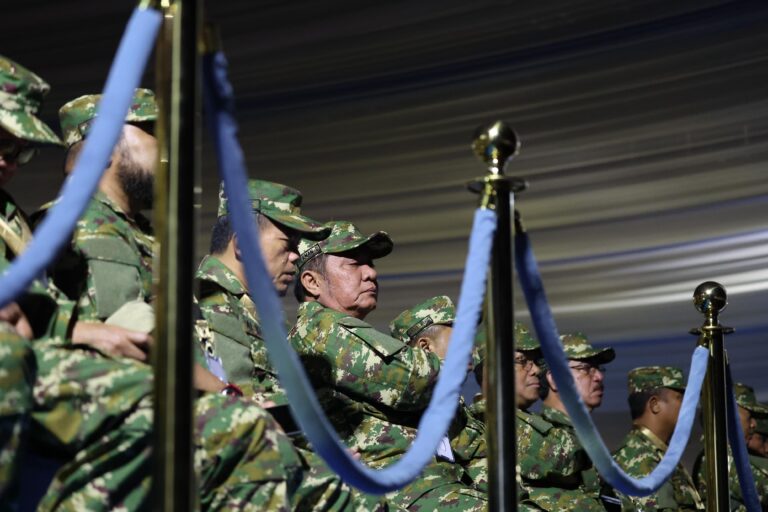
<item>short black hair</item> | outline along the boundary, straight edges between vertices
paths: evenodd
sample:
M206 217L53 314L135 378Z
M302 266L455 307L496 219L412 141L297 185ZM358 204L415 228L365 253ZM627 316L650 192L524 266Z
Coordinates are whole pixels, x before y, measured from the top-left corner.
M640 418L645 412L648 401L654 396L660 396L661 392L661 389L656 388L632 393L629 394L628 399L628 403L632 420Z
M231 224L227 215L218 217L212 229L210 246L209 250L210 254L220 254L225 251L234 234ZM265 217L259 212L254 212L258 224L260 228L263 226L266 221Z
M307 299L307 292L301 282L301 276L304 271L313 271L319 273L324 278L326 278L325 264L327 255L321 252L309 260L297 271L294 286L294 295L298 302L303 304Z
M544 370L539 373L538 379L539 377L539 385L540 383L538 394L539 392L539 398L542 400L546 399L550 391L549 381L548 383L547 376L548 370Z

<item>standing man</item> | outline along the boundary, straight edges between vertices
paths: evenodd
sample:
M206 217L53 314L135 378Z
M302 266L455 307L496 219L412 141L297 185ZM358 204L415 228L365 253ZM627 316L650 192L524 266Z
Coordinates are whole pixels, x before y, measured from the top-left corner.
M653 366L635 368L628 373L629 396L628 400L633 426L614 455L615 460L631 476L638 478L644 477L651 473L661 460L666 452L677 422L685 387L682 370L674 367ZM670 477L654 494L645 497L627 496L636 510L651 511L683 511L704 510L704 506L691 477L680 462Z
M550 371L541 374L539 394L543 401L542 418L553 426L553 435L567 439L568 455L574 465L574 471L565 478L556 477L550 480L552 485L529 489L532 501L559 499L561 510L606 510L605 501L610 502L611 509L619 506L619 500L612 496L605 496L608 491L603 492L601 482L593 465L577 437ZM603 383L605 369L602 365L611 361L616 357L613 348L598 349L592 346L584 335L579 333L561 335L560 339L577 389L584 403L590 411L600 406L602 402L604 388ZM561 493L565 491L570 492L575 499L563 502Z
M218 217L212 233L210 254L203 259L195 276L199 285L198 301L209 335L202 338L209 368L219 366L223 373L222 378L241 386L246 396L274 402L276 406L287 410L287 398L279 383L276 371L269 360L255 305L250 297L240 250L227 213L227 200L221 188L219 199ZM297 272L298 244L301 235L316 241L326 237L331 230L301 214L302 197L299 191L284 185L260 180L249 180L248 187L252 210L259 228L259 240L267 268L272 276L275 289L280 296L285 295ZM386 510L387 505L382 498L363 494L345 484L307 444L303 436L296 434L293 440L304 465L305 477L291 501L297 510Z
M328 238L319 242L304 240L300 243L299 278L295 291L300 303L297 322L288 337L300 355L319 396L323 408L342 439L361 455L363 461L377 469L400 459L415 438L417 423L429 401L440 367L439 357L419 348L414 348L377 330L363 319L377 306L378 294L377 274L373 261L392 252L393 242L384 231L365 236L351 222L338 221L327 224L332 230ZM484 510L487 506L486 496L465 483L467 477L461 465L456 464L451 448L440 449L419 479L389 496L391 501L404 508L415 510Z
M431 298L399 314L389 325L392 337L399 339L412 347L418 347L428 352L435 353L442 363L446 356L456 314L453 302L449 297L444 295ZM473 416L465 405L463 398L460 398L459 406L448 434L454 454L463 466L476 486L484 492L488 492L487 458L484 423Z

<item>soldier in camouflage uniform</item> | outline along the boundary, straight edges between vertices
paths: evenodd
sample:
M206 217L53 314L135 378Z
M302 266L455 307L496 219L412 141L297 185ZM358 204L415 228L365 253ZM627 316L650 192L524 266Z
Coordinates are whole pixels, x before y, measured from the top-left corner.
M204 325L210 334L201 338L209 369L217 368L221 378L241 386L247 396L273 401L278 407L286 407L287 401L284 390L280 387L276 372L269 360L255 305L248 294L245 271L227 213L227 200L221 188L219 199L218 218L213 230L210 254L203 259L195 276L199 286L198 302L204 319ZM281 296L285 294L295 275L299 235L317 240L326 237L331 230L300 214L302 197L298 190L279 184L260 180L248 180L249 195L259 228L260 244L276 290ZM382 497L364 495L346 485L308 446L302 436L294 436L294 441L305 467L305 478L291 501L296 510L384 510L387 506Z
M762 405L757 402L753 388L742 383L734 383L733 390L738 407L739 418L744 435L744 440L747 445L755 429L756 418L768 417L768 407ZM738 477L730 447L728 455L730 511L735 512L746 512L746 508L739 483ZM706 482L706 459L702 450L695 462L693 474L695 483L703 500L706 502L707 487ZM763 511L768 509L768 498L760 484L756 481Z
M553 381L551 372L541 372L539 393L543 400L541 418L550 426L545 435L545 446L552 444L554 450L561 450L564 471L554 471L537 486L530 486L528 490L532 500L547 510L594 510L619 509L619 500L602 484L590 459L580 443ZM604 368L600 365L614 359L615 355L613 348L595 349L582 333L562 335L560 339L569 362L576 386L585 404L591 410L602 403Z
M300 245L299 278L295 291L300 303L297 322L289 334L290 341L300 355L325 411L343 440L360 454L363 461L376 468L384 467L397 460L405 453L415 437L418 420L429 401L441 365L437 356L379 332L362 319L376 307L378 294L377 275L372 261L390 253L394 244L384 231L366 237L350 222L338 221L327 224L332 228L330 236L321 242L302 240ZM410 510L483 510L487 504L484 494L472 488L462 466L457 464L449 443L445 443L418 479L399 491L389 495L391 501Z
M445 359L455 317L455 307L452 300L447 296L436 296L400 313L389 325L391 335L413 347L417 347L436 354L441 361ZM488 492L488 480L487 459L484 423L473 416L466 406L462 397L448 434L455 457L464 467L478 489Z
M57 449L66 454L77 454L59 471L40 509L106 509L119 507L134 510L148 507L153 405L151 368L134 359L112 359L92 350L51 351L51 341L37 355L39 375L35 388L36 406L34 417L47 431ZM261 408L236 397L207 393L195 402L195 469L199 477L200 502L203 509L288 510L290 497L302 475L300 462L291 444L268 413ZM81 221L78 229L86 265L94 264L99 268L90 274L100 276L85 288L74 283L72 290L81 290L77 309L94 325L101 325L98 321L121 307L114 298L148 300L151 281L151 237L144 240L127 212L135 212L141 201L141 192L136 196L125 194L119 206L105 195L89 204L96 229ZM134 161L147 156L131 154L137 144L152 147L153 137L139 127L126 125L122 148L118 146L112 165ZM98 98L80 101L87 113L65 112L67 120L78 119L76 123L63 123L68 142L84 136L94 111L88 109ZM155 103L149 91L139 90L131 111L150 112ZM94 290L93 286L126 287L130 289ZM135 172L152 172L139 166L129 169ZM118 255L117 248L127 252Z
M764 417L758 417L755 422L755 428L748 444L750 463L755 481L756 487L761 500L761 504L764 510L768 507L766 504L768 501L768 454L766 451L766 439L768 439L768 418Z
M629 403L633 426L614 455L615 460L629 475L638 478L644 477L651 473L665 454L676 424L685 388L682 370L672 367L653 366L636 368L628 373ZM673 511L704 510L704 506L691 477L680 462L670 477L654 494L645 497L629 496L625 498L631 502L635 510L652 511Z

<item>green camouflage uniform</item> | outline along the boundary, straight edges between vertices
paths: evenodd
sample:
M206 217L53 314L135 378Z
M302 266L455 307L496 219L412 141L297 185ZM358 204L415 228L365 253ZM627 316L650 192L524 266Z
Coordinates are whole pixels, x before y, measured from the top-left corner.
M669 511L704 510L703 504L691 477L680 462L669 478L656 493L643 497L627 496L623 499L630 501L635 509L649 512L658 510ZM651 430L643 426L635 425L627 435L614 455L616 462L631 476L639 478L649 475L661 460L668 448L667 444L656 436ZM673 367L654 366L635 368L628 373L629 394L656 391L666 387L684 393L685 387L682 370Z
M268 356L255 306L247 292L246 287L224 263L214 255L207 255L201 263L196 274L199 287L198 301L205 323L211 334L203 343L207 361L219 358L227 379L241 386L246 394L273 401L279 405L288 403ZM296 510L385 510L387 506L383 498L362 494L346 485L300 437L294 442L305 466L305 476L291 502ZM327 236L328 229L300 214L301 194L294 189L274 183L258 180L249 180L249 194L253 209L282 225L287 225L308 235ZM219 217L227 214L226 198L220 193Z
M753 388L741 383L735 383L733 389L737 404L750 412L753 418L762 418L768 416L768 407L761 405L757 400ZM739 483L738 476L730 447L728 452L730 508L732 512L746 512L746 508ZM707 488L706 483L707 474L706 469L706 460L703 450L699 455L694 465L694 475L695 483L704 502L706 503ZM761 493L761 485L756 481L758 492L763 509L766 509L766 495Z
M518 412L518 456L523 486L529 493L531 500L546 510L606 511L600 496L605 493L611 494L601 481L591 461L578 439L573 426L567 415L558 410L544 406L540 416ZM560 339L567 358L571 360L582 361L587 360L598 364L611 361L616 355L612 348L595 349L581 333L561 335ZM538 341L518 342L518 350L538 348Z
M448 433L450 443L457 461L462 464L477 488L488 493L488 480L487 457L485 437L485 426L482 420L477 419L461 399L458 409ZM455 307L452 300L447 296L436 296L402 312L390 322L389 326L392 337L396 338L412 346L419 334L432 325L441 325L452 326L455 319Z
M429 401L439 371L440 361L436 356L418 348L411 348L401 341L379 332L366 322L326 307L317 302L304 302L299 306L297 322L289 334L289 339L303 360L307 372L315 387L324 410L344 441L360 453L362 461L375 468L385 467L399 459L407 450L415 437L418 420ZM410 510L483 510L487 504L484 494L463 483L466 475L461 465L445 460L454 455L446 453L426 466L420 478L398 491L389 495L391 501ZM320 253L331 254L350 250L365 245L374 259L391 252L392 242L388 235L381 231L365 238L350 222L336 222L328 239L318 243L303 241L300 245L300 267Z
M60 338L35 343L39 371L36 383L34 421L42 427L40 437L51 450L70 459L58 473L39 510L96 510L120 508L131 510L148 509L151 468L152 414L152 369L139 361L107 358L95 351L69 346L59 350ZM290 510L289 499L302 475L301 464L290 442L267 412L244 400L207 393L195 401L193 418L195 438L194 463L198 479L201 507L205 510ZM140 275L138 267L110 260L111 252L102 260L96 246L90 246L87 256L92 261L105 261L115 265L114 271L119 272L118 264L124 264L127 274ZM112 238L119 241L130 240L129 225L117 217L104 217L115 228ZM106 310L97 302L108 292L83 290L89 296L82 303L93 309L83 308L87 315ZM135 283L139 297L148 297L149 280L138 279ZM124 261L141 261L145 254L124 254ZM102 280L96 284L106 286L110 284Z
M768 509L768 458L763 455L750 454L750 462L758 493L760 497L763 510ZM768 436L768 418L758 417L756 421L755 433L764 436Z

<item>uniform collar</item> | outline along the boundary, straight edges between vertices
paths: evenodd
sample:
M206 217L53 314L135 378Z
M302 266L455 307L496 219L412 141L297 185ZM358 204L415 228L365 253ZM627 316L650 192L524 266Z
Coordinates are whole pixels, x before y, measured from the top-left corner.
M565 425L572 426L572 423L570 419L566 414L559 410L548 406L544 406L541 413L544 418L548 421Z
M648 439L655 447L659 449L665 454L669 446L665 443L649 429L647 427L639 425L635 425L633 428Z
M246 289L235 274L218 258L212 255L206 255L201 262L195 275L199 279L215 283L231 294L238 296L246 295Z

